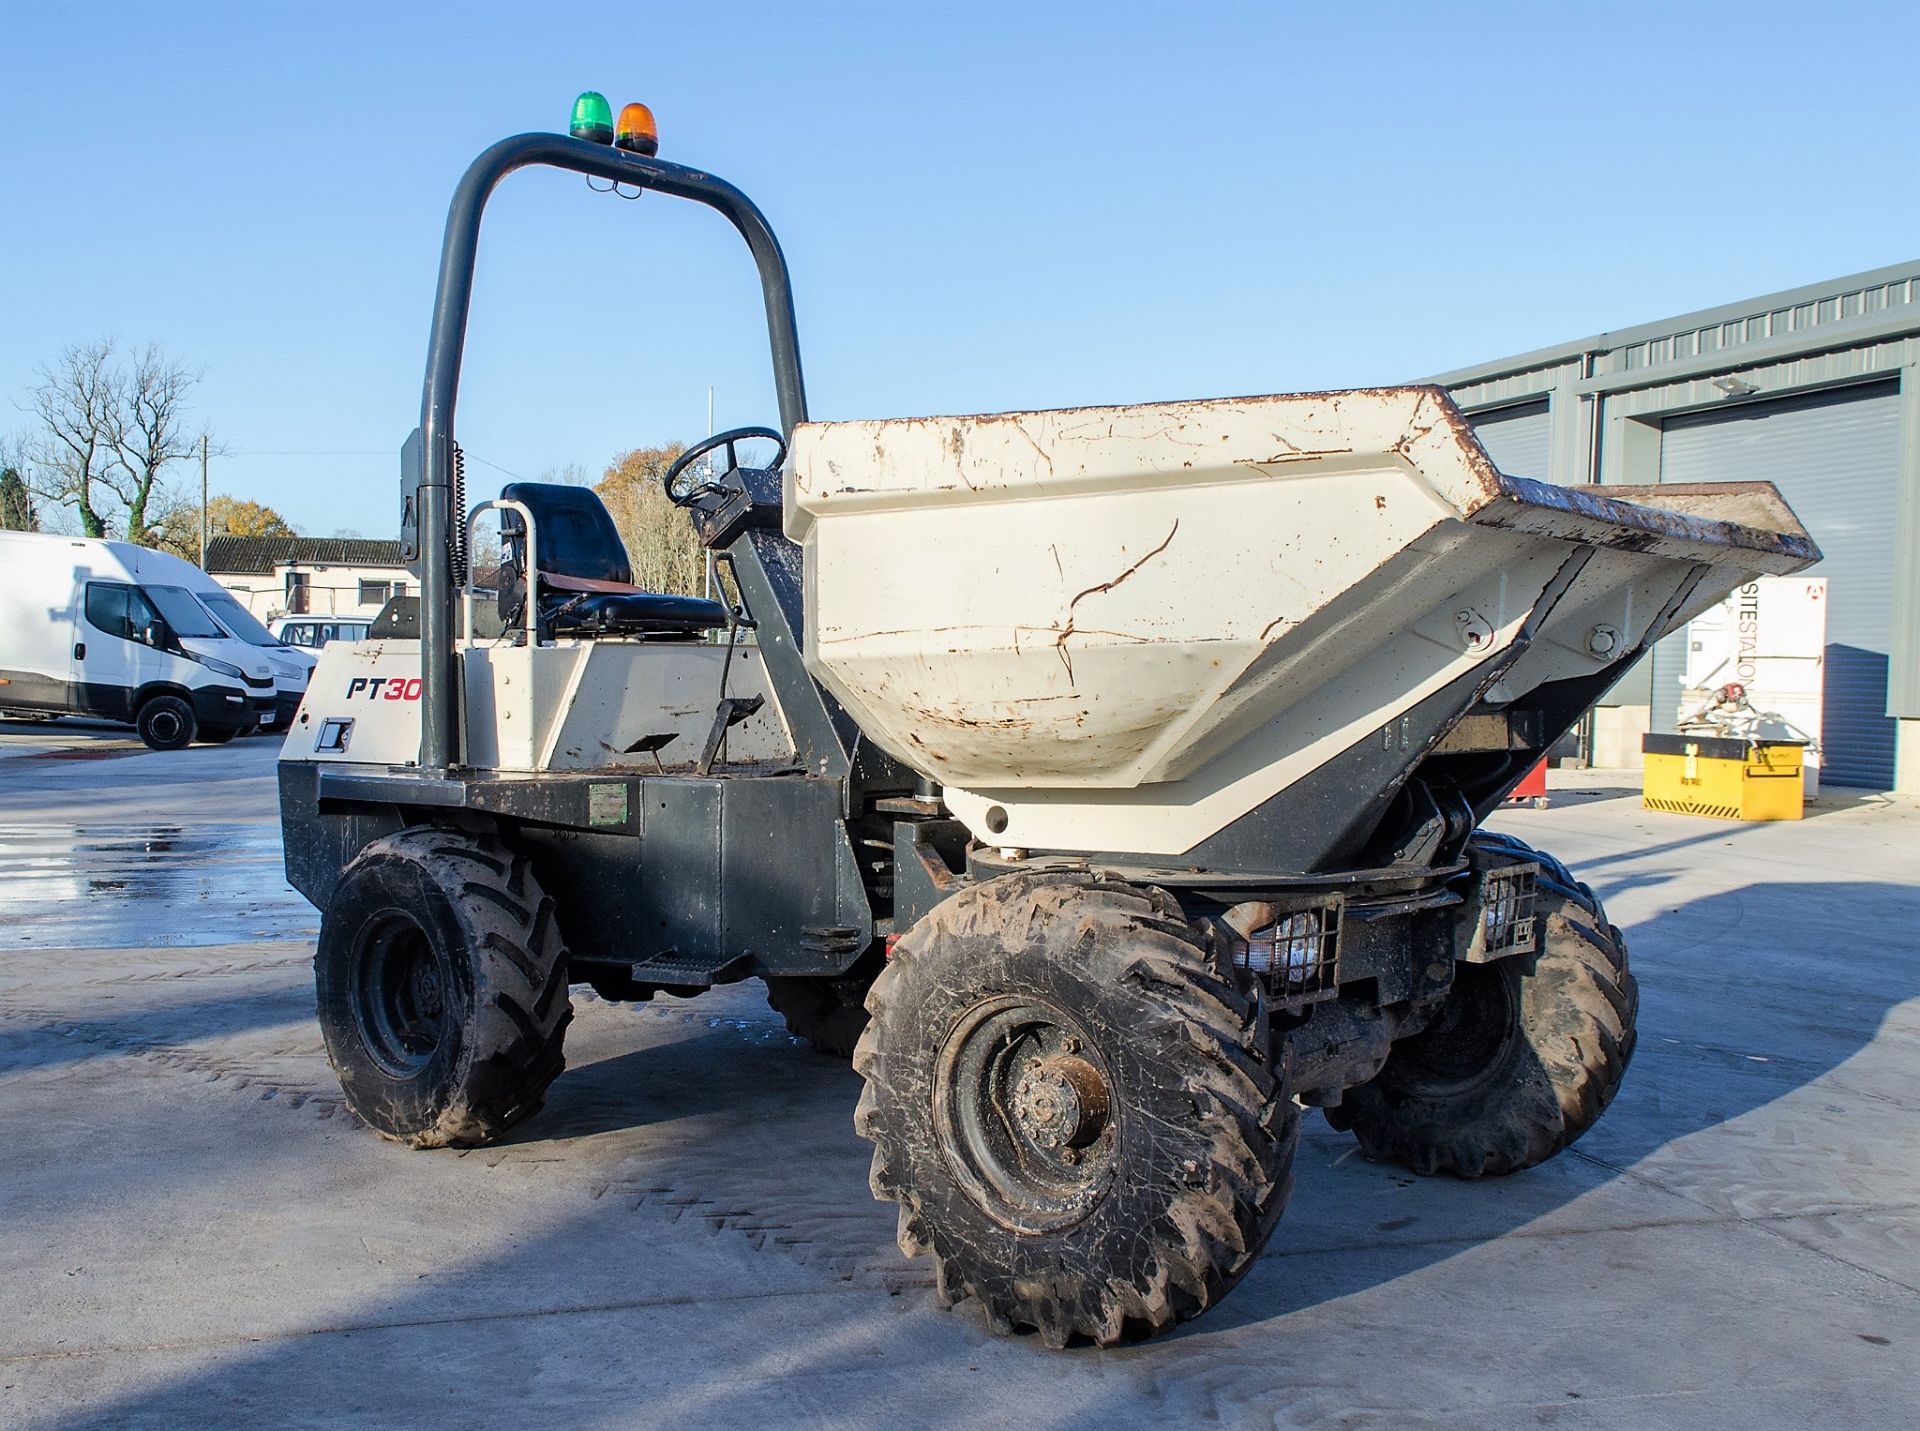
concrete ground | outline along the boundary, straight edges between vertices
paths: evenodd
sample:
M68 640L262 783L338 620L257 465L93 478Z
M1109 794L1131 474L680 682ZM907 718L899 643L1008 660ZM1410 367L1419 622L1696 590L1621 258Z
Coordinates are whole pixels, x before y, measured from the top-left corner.
M0 723L0 1426L1163 1426L1910 1426L1920 1375L1920 805L1872 797L1830 799L1801 825L1745 826L1642 812L1625 776L1584 776L1548 810L1513 810L1498 823L1563 855L1593 882L1628 935L1643 994L1640 1049L1618 1101L1588 1138L1541 1169L1481 1184L1419 1179L1363 1157L1311 1114L1293 1203L1264 1259L1225 1304L1172 1338L1132 1349L1059 1353L987 1336L974 1313L936 1306L925 1264L904 1261L866 1187L867 1147L851 1132L856 1076L793 1042L751 983L693 1001L613 1006L577 990L569 1063L544 1112L502 1146L468 1153L415 1153L373 1138L344 1111L311 1015L312 910L285 888L279 865L271 739L154 755L113 731Z

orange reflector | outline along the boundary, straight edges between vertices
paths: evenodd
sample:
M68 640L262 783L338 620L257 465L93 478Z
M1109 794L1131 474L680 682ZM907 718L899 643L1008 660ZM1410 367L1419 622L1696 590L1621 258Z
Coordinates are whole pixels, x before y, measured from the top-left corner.
M637 102L626 104L621 110L616 124L615 147L648 156L655 156L658 151L658 132L653 114L646 105Z

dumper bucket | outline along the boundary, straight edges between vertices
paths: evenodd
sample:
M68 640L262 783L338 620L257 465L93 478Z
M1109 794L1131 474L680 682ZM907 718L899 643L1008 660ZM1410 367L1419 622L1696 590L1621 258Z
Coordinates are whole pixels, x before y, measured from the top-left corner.
M1396 789L1468 714L1539 708L1529 692L1605 689L1651 642L1755 573L1790 573L1818 559L1818 551L1770 484L1569 489L1498 473L1449 398L1438 388L1414 387L1107 408L801 425L787 469L786 532L805 548L805 655L810 670L881 747L946 786L949 805L984 841L1010 847L1181 855L1307 780L1347 750L1371 748L1359 804Z

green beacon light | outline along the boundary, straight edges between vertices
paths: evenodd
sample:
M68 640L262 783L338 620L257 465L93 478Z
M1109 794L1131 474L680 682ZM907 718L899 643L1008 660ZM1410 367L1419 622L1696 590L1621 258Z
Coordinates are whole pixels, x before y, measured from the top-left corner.
M572 137L600 144L612 144L614 137L613 118L609 102L601 93L588 91L581 94L574 103L569 131Z

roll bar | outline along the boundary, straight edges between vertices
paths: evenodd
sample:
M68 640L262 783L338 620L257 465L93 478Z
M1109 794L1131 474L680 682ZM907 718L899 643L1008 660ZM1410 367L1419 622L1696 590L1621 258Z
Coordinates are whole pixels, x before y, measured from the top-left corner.
M788 267L770 226L753 202L728 182L702 171L557 134L528 133L495 143L471 163L454 194L447 220L428 351L420 426L420 467L415 510L421 561L422 738L419 765L430 772L445 772L453 762L458 736L457 678L453 640L454 592L448 555L453 523L466 517L451 512L454 466L453 421L462 362L481 220L490 194L502 179L519 168L542 165L689 199L716 210L733 224L752 252L762 285L782 429L789 435L807 416Z
M523 605L523 625L528 647L536 646L538 638L538 591L537 536L533 514L524 503L508 499L495 499L473 506L465 519L464 533L466 549L471 552L476 521L487 511L510 511L516 513L521 521L526 545L524 564L526 575L526 595ZM468 578L460 584L459 593L462 618L460 628L466 641L471 644L474 640L473 598L474 590L469 569Z

